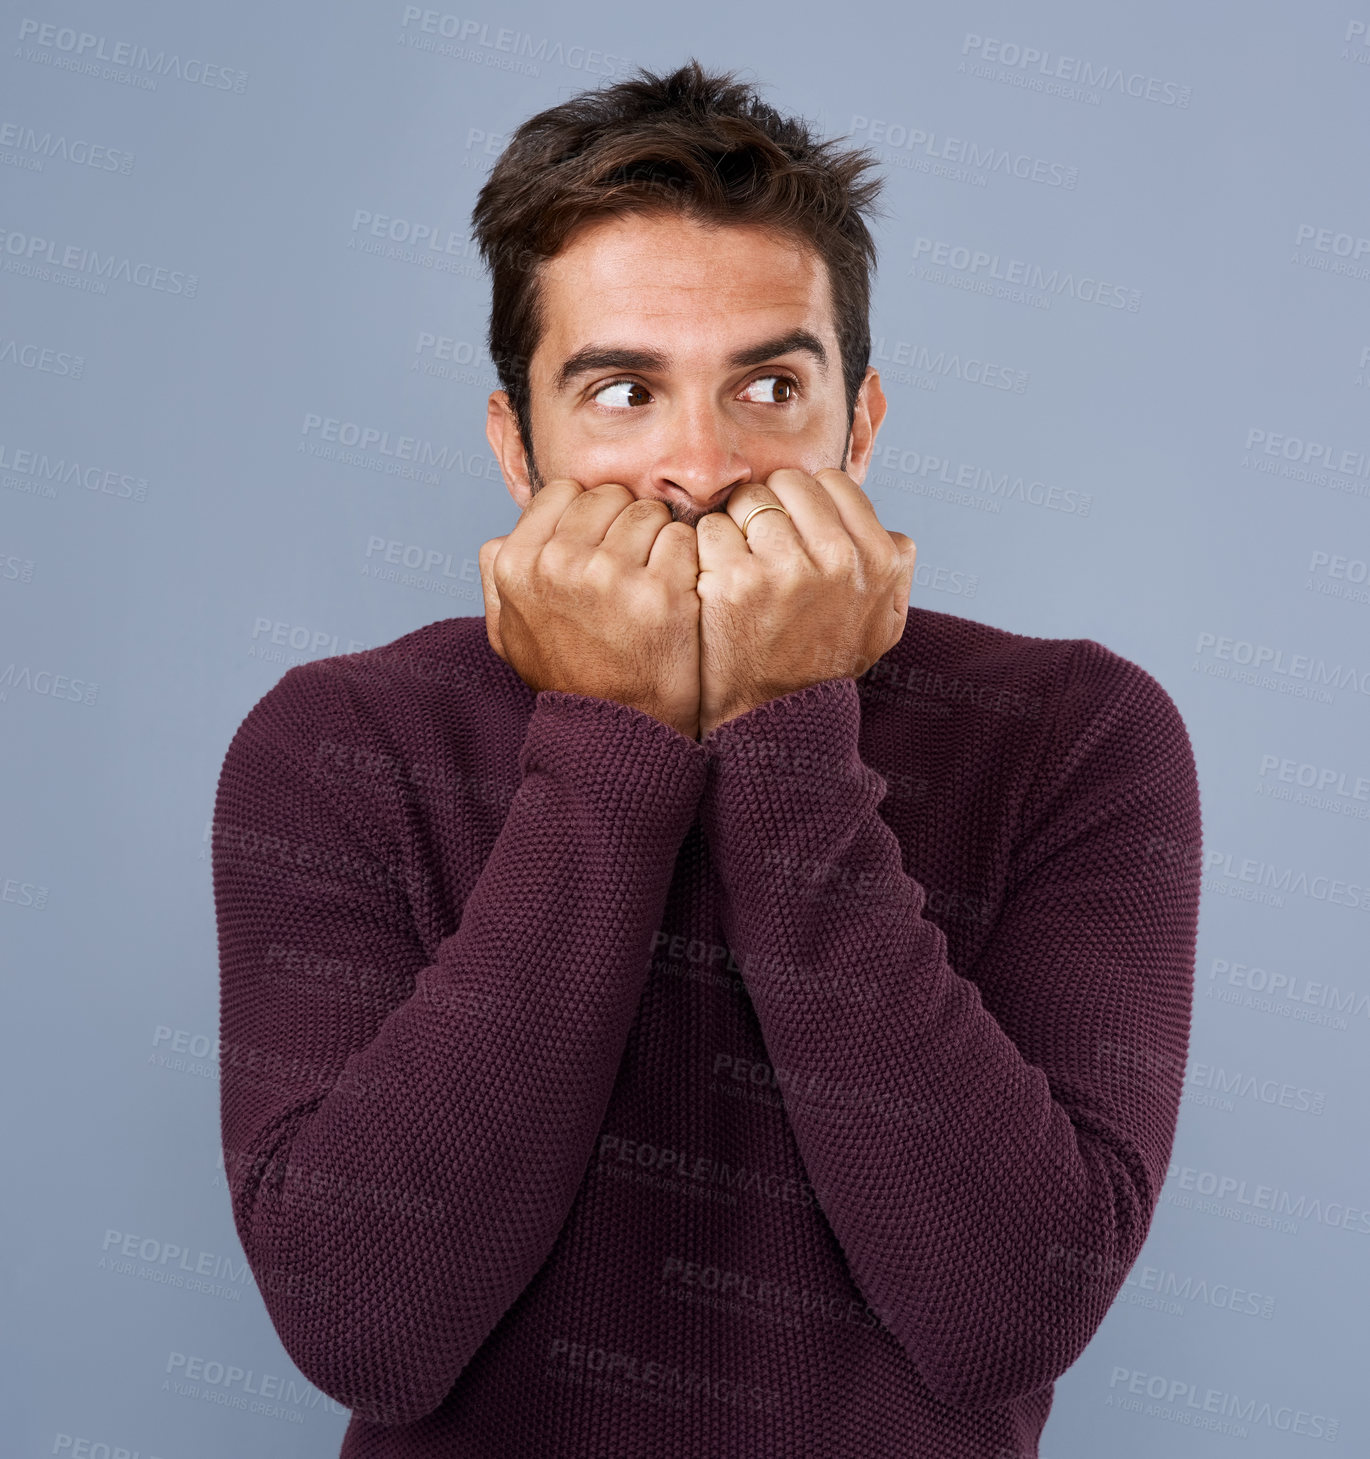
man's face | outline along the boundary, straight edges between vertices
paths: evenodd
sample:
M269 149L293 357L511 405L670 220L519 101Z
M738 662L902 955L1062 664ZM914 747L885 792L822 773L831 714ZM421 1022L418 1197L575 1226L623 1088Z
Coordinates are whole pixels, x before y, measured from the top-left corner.
M850 434L827 269L816 249L751 225L710 226L666 213L608 219L583 227L545 267L540 286L545 326L529 367L534 462L525 455L504 391L492 393L486 430L512 495L522 508L543 482L570 476L586 487L614 481L638 497L664 500L675 518L693 526L703 514L723 510L733 488L787 466L809 472L837 466L862 483L885 404L876 373L868 369Z

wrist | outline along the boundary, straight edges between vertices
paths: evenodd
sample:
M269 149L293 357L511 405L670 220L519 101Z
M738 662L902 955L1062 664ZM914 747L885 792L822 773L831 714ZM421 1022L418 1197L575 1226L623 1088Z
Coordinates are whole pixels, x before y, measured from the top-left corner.
M634 706L658 721L667 725L689 740L697 741L701 735L701 721L697 710L683 710L675 706L664 706L658 702L635 702Z
M699 724L700 738L702 739L721 725L750 711L758 705L752 703L739 701L716 712L705 714L701 713Z

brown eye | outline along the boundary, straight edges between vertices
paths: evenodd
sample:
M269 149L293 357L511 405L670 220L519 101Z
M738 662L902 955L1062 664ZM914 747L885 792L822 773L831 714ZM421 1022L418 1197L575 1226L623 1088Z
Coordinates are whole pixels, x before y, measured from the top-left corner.
M778 404L789 403L798 395L793 381L787 377L778 375L770 375L756 378L745 388L744 397L752 403Z
M650 402L651 398L650 392L638 382L627 380L612 381L596 392L593 398L600 403L612 407L636 407Z

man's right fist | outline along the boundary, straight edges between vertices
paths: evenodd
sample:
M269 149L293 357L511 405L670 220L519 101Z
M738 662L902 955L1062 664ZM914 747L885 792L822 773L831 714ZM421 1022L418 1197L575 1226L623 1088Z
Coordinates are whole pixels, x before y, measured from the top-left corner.
M587 489L571 478L554 479L534 495L511 533L482 543L479 557L489 642L533 690L549 689L605 698L636 707L696 740L699 728L700 666L697 538L690 525L673 520L669 506L657 499L635 499L625 486L609 483Z

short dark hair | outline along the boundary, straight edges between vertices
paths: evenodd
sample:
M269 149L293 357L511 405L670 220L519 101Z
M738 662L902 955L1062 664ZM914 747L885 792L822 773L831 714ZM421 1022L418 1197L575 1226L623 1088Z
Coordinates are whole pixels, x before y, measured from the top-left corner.
M781 116L731 72L707 72L693 59L672 73L658 75L645 69L609 87L585 91L526 120L515 130L480 191L472 215L474 237L492 277L488 340L491 357L509 399L525 448L532 451L529 364L544 327L539 288L540 268L584 221L670 209L709 223L747 223L769 227L815 246L828 269L850 424L870 354L870 278L877 252L864 214L873 214L882 183L873 154L820 139L803 119Z

